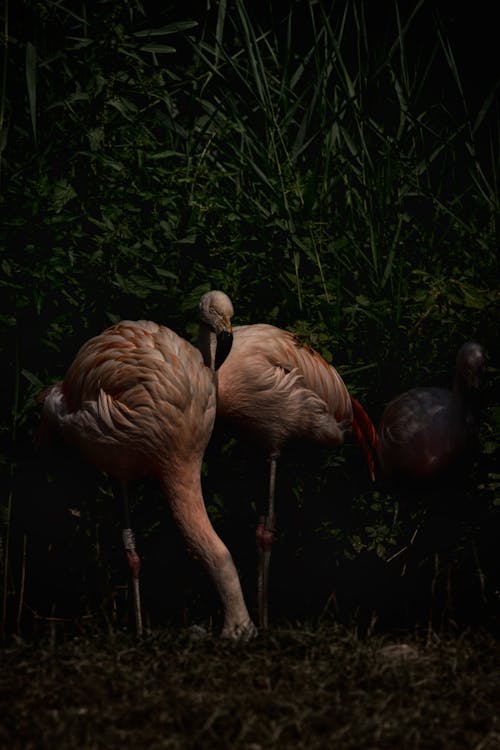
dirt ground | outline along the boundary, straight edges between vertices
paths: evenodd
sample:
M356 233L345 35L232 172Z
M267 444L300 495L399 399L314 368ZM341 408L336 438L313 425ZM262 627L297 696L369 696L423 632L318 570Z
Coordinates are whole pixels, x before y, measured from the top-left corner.
M0 747L11 750L80 748L195 749L267 750L271 748L319 749L438 748L445 750L500 750L500 644L489 632L471 630L455 636L362 636L333 624L275 627L248 644L225 642L213 635L165 630L150 633L139 644L128 633L58 638L45 637L37 642L12 641L2 647L0 686Z

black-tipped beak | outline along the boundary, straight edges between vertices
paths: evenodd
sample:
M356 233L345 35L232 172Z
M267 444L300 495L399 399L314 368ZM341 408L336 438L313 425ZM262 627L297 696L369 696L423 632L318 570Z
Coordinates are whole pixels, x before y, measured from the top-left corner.
M217 336L217 343L215 357L215 371L222 365L229 354L231 350L233 341L233 333L226 331L221 331Z

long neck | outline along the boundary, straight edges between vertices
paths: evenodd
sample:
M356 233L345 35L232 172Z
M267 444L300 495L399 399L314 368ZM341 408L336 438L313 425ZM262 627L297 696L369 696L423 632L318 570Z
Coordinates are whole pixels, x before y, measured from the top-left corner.
M209 523L203 499L200 474L201 468L201 459L191 460L187 457L181 455L169 461L160 477L161 485L175 521L180 529L187 545L195 555L203 557L203 549L198 549L198 545L196 540L198 531Z
M459 373L456 373L454 378L452 392L453 396L452 398L453 408L455 415L459 420L466 424L467 429L476 433L479 427L480 409L480 393L479 389L469 387Z
M203 357L205 365L214 371L216 344L216 336L205 323L200 323L198 340L197 345Z
M175 521L192 555L202 563L210 577L220 597L224 610L224 624L223 635L235 635L246 628L251 621L244 602L238 575L229 551L214 530L207 514L202 494L200 478L200 461L194 461L190 463L182 460L172 463L160 478L163 489Z

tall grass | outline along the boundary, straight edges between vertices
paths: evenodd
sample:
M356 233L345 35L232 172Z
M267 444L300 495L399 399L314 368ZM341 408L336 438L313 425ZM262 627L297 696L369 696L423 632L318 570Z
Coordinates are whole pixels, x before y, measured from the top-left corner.
M446 347L453 349L471 309L485 309L499 303L496 291L488 289L488 277L494 265L495 245L492 216L498 214L498 192L495 180L498 149L490 164L480 163L476 141L493 100L491 94L472 124L451 47L442 33L437 33L434 47L423 62L407 59L406 42L423 3L417 4L409 17L403 19L395 6L395 37L385 49L372 43L362 3L339 6L329 15L319 6L309 5L308 29L295 29L293 9L280 29L262 30L253 23L244 2L236 2L236 11L226 20L227 38L192 43L197 62L193 83L196 102L205 113L195 122L196 150L192 157L193 180L190 197L199 208L204 195L216 258L223 278L228 271L228 255L238 252L237 294L249 300L261 299L268 318L313 320L317 331L324 325L331 341L343 347L348 339L350 356L376 357L382 340L386 346L400 341L400 329L415 331L409 342L418 349L423 320L432 317L437 325L429 334L436 335L442 313L436 284L454 308ZM435 102L429 94L437 68L441 77L446 69L451 101ZM293 54L298 34L313 41L309 48ZM375 330L375 348L365 344ZM279 313L286 298L286 314Z

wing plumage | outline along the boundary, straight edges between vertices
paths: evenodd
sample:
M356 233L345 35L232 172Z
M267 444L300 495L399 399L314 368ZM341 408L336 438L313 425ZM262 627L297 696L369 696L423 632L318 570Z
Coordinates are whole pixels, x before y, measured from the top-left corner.
M383 469L388 474L405 474L424 477L436 474L444 469L450 462L461 438L460 422L452 407L452 395L450 391L438 388L415 388L404 393L392 400L385 410L379 426L379 453Z
M370 470L373 475L373 459L367 446L375 446L376 434L373 425L358 402L354 403L339 373L316 352L291 333L267 324L259 324L233 328L233 349L218 374L218 395L217 414L235 422L243 429L251 433L273 454L278 454L285 443L294 438L301 438L333 445L341 443L346 432L352 429L369 459Z
M420 479L450 478L462 475L477 447L480 421L480 389L484 373L486 356L483 348L478 342L470 341L463 344L457 352L452 390L433 387L419 387L410 389L391 400L384 410L379 423L379 458L384 473L389 477Z
M352 426L354 435L363 450L372 481L375 480L374 454L378 453L378 436L375 428L367 413L359 402L354 397L350 397L353 410L353 422Z
M58 428L65 439L79 447L87 458L103 470L122 479L128 479L150 473L157 474L158 468L174 456L191 460L202 456L211 432L215 415L215 389L212 373L204 366L201 353L169 329L149 321L123 321L91 339L83 345L69 369L63 382L55 385L45 396L44 417Z

